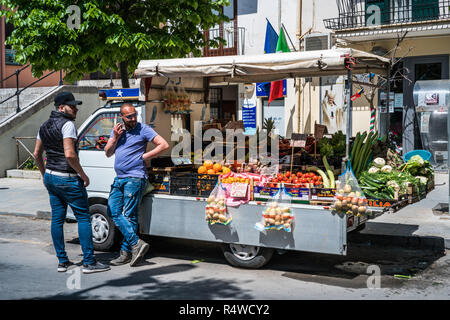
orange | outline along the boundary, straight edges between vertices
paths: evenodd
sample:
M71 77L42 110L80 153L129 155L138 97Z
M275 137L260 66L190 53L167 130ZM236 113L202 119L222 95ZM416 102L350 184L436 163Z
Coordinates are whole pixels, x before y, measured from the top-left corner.
M198 174L205 174L207 171L206 167L204 166L200 166L198 169Z
M207 174L216 174L216 172L212 169L208 169Z
M217 163L216 163L213 165L213 169L215 172L219 172L222 168L221 164Z
M213 167L213 162L210 160L206 160L205 162L204 160L203 166L207 169L212 169Z

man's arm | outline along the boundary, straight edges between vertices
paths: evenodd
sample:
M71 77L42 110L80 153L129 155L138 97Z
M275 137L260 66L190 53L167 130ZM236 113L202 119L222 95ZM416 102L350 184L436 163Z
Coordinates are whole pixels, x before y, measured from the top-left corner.
M42 141L40 139L36 139L35 149L33 154L35 162L42 176L43 177L45 173L45 167L43 158L43 154L44 150Z
M104 148L105 153L108 158L112 156L115 152L115 150L117 146L118 141L124 130L121 124L117 123L113 128L113 134L111 138L108 141L105 147Z
M149 159L157 156L169 148L169 145L166 140L159 135L157 135L152 141L156 146L156 147L148 152L144 153L142 157L144 160L148 160Z
M84 186L86 187L88 186L90 182L88 177L85 173L80 164L78 156L76 152L75 153L74 140L76 139L70 138L64 138L63 141L64 151L65 157L68 163L79 175L84 182Z

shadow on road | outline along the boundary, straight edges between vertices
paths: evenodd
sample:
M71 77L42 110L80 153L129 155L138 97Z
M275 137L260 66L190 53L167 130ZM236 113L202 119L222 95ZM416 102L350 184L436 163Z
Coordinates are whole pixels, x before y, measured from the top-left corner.
M158 276L188 271L196 267L190 264L177 264L175 265L152 268L148 268L129 274L122 278L107 281L101 284L71 293L64 293L52 296L44 297L43 299L57 300L62 299L78 300L89 299L89 300L98 299L106 300L113 299L125 299L127 294L123 292L125 289L133 300L148 300L198 299L206 300L222 298L225 299L251 299L252 297L244 292L236 285L229 281L224 281L220 279L215 279L199 277L188 281L177 280L169 281L161 281L157 279ZM94 293L97 289L110 289L112 295L98 294ZM115 295L114 292L120 292L120 295Z

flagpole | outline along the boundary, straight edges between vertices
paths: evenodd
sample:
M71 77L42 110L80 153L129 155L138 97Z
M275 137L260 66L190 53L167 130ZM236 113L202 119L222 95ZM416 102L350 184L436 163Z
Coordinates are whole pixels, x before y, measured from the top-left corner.
M346 113L347 117L346 126L347 124L346 133L346 160L348 161L350 158L350 139L352 135L352 98L351 100L352 94L352 72L350 68L349 68L348 72L347 81L347 108Z
M294 51L297 51L289 35L289 34L286 29L283 23L281 24L283 29L284 29L285 33L287 36L292 46Z

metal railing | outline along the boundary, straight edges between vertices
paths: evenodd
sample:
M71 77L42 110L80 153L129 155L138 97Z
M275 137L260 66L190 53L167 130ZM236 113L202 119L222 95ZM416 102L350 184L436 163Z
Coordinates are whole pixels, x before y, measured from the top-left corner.
M14 73L5 78L0 81L3 85L3 82L14 76L16 77L16 92L12 95L1 101L0 102L0 106L4 103L15 97L16 97L17 104L16 109L16 114L20 112L21 111L20 104L20 94L25 90L44 79L57 72L56 70L49 73L39 78L26 86L22 88L19 88L19 77L21 72L31 66L28 64L23 67L19 69L16 69ZM59 86L63 85L62 74L62 70L60 70L60 77Z
M215 56L238 55L243 55L245 46L245 27L238 27L231 25L227 25L222 27L206 31L206 38L212 40L220 37L226 41L226 44L222 45L222 44L217 48L208 47L204 48L203 52L203 56Z
M33 159L34 161L34 156L33 154L22 141L23 140L34 140L37 138L35 137L13 137L13 139L15 139L17 160L16 164L16 168L20 170L29 159ZM22 146L28 154L29 155L26 159L26 160L21 163L20 162L20 146Z
M450 0L336 0L339 12L339 17L327 19L323 19L326 29L338 30L389 25L405 24L439 20L450 19Z

